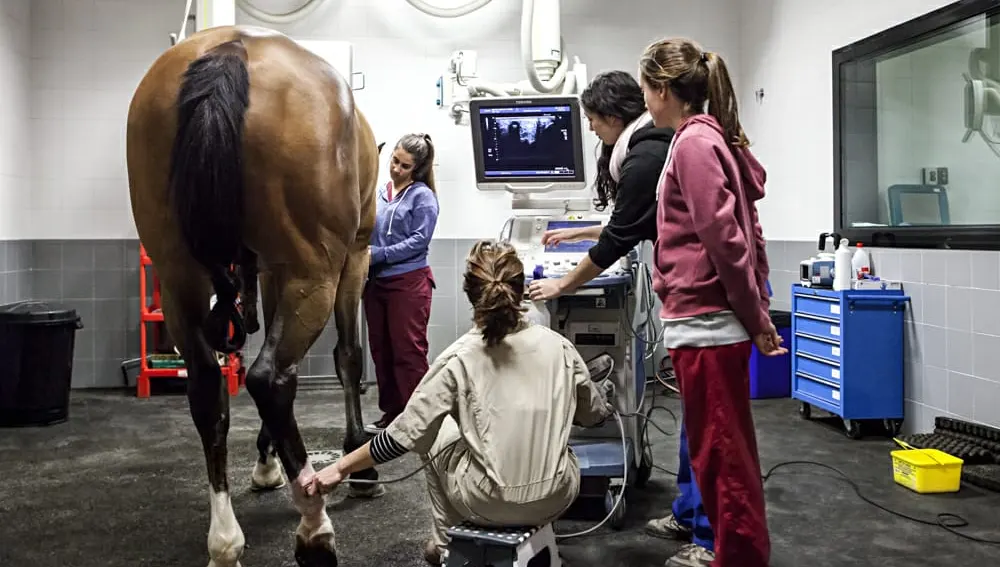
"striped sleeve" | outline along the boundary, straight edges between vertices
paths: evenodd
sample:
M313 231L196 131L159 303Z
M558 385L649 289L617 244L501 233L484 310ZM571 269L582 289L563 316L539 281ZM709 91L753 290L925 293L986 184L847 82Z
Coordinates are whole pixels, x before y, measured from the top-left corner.
M382 431L372 439L370 446L370 450L373 460L378 464L382 464L400 457L407 453L407 449L389 435L386 431Z

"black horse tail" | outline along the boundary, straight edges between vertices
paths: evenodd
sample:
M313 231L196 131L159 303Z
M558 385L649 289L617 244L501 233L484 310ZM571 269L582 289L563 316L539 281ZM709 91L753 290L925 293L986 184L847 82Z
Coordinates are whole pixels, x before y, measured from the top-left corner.
M169 186L172 204L184 241L193 257L208 270L216 296L216 303L203 326L207 342L217 351L228 353L241 349L246 339L246 332L237 302L241 284L231 265L237 263L243 246L244 198L243 132L246 112L249 105L250 83L246 48L239 39L216 47L191 63L184 74L177 100L178 122L171 158ZM229 338L229 323L234 325L235 337Z

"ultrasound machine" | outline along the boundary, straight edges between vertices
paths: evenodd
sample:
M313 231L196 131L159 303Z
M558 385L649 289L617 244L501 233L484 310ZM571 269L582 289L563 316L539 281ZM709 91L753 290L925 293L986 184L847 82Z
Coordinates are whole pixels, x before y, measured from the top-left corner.
M607 216L592 213L583 157L584 128L577 96L532 96L472 99L470 109L478 190L510 192L514 213L501 230L501 238L514 245L525 267L526 284L536 278L560 278L575 267L595 242L589 241L543 246L540 239L548 229L603 225ZM615 386L613 404L623 417L621 430L613 418L593 428L573 427L570 444L579 461L582 475L580 499L603 502L611 528L620 529L625 521L625 489L646 483L653 467L643 426L636 414L644 413L645 385L644 351L653 349L647 329L654 325L649 272L634 249L628 257L611 265L601 275L574 292L536 306L526 296L525 307L543 314L543 321L571 341L586 361L602 361L602 376L609 376Z

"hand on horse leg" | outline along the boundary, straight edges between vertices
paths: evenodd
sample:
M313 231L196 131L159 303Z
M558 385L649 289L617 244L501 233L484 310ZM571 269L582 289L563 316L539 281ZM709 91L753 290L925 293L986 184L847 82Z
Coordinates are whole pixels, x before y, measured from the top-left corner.
M307 462L298 477L292 484L293 498L296 508L302 516L296 533L295 557L298 565L305 567L332 567L337 565L337 555L334 529L325 508L325 498L312 488L316 473L311 464Z

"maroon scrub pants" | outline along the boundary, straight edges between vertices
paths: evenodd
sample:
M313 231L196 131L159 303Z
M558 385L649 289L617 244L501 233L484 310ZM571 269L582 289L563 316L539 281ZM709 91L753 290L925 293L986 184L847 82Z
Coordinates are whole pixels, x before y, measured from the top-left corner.
M702 497L704 508L715 536L713 567L768 567L770 546L759 457L749 393L749 364L752 343L747 342L715 347L686 347L669 350L683 399L683 417L688 437L690 459Z
M432 273L428 266L404 274L370 279L365 288L363 300L368 331L369 344L375 368L379 398L379 406L383 414L381 421L387 424L401 413L413 392L429 368L427 331L434 285Z

